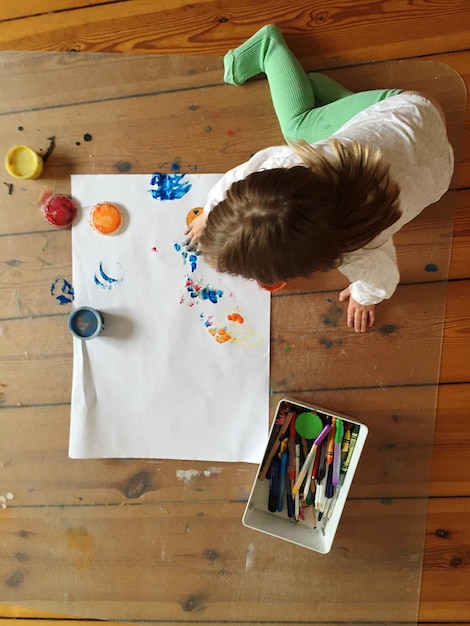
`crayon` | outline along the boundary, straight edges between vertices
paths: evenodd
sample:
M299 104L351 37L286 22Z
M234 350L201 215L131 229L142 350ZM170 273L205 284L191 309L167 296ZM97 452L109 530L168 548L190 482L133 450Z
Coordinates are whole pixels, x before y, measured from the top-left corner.
M334 454L335 433L336 423L336 419L334 416L332 419L331 429L329 433L327 447L327 454L326 459L328 466L333 462Z
M359 431L360 427L356 423L351 430L350 441L348 452L346 459L342 462L341 469L342 473L346 473L349 467L350 462L353 454Z
M342 460L343 463L346 460L349 449L351 434L351 426L350 428L346 429L343 438L341 450Z

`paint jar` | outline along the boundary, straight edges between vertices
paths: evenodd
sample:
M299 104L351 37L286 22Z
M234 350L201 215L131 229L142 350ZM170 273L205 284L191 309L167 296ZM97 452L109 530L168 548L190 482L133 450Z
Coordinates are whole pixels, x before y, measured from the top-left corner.
M259 286L263 289L272 293L282 290L287 284L287 282L280 282L272 285L268 285L263 283L259 281L257 281Z
M100 234L109 235L117 233L121 227L123 222L123 218L120 210L114 204L107 202L95 204L90 215L90 224L93 229Z
M77 210L76 204L73 201L69 196L57 194L49 196L42 205L41 208L42 213L47 222L52 226L58 228L66 228L71 226L76 216Z
M68 319L68 327L73 336L82 340L88 340L97 337L104 329L104 319L101 313L92 307L85 306L77 309L71 313Z
M24 145L15 145L8 152L5 159L5 165L8 172L12 177L25 180L28 179L36 179L42 174L44 166L43 159L31 147Z
M204 209L201 207L198 207L191 209L188 213L186 217L186 225L189 227L196 218L204 212Z

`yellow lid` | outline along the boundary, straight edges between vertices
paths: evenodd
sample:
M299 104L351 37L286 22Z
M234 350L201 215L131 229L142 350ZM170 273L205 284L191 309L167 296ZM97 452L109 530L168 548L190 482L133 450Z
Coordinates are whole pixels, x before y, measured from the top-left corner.
M17 145L10 148L5 159L5 165L9 174L15 178L22 179L34 179L39 177L43 171L43 160L33 149L28 146L22 145Z

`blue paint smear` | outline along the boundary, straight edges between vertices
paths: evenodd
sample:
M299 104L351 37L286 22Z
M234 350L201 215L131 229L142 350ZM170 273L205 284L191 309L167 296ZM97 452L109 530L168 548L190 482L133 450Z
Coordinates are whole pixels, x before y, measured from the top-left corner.
M193 283L191 279L188 279L186 286L187 292L189 293L190 297L194 299L198 298L205 301L208 301L216 305L220 299L222 298L224 293L223 290L217 289L213 287L207 286L201 288L200 286Z
M114 278L107 275L102 266L102 262L100 262L99 267L99 273L95 273L94 278L94 283L98 286L103 289L110 290L115 286L120 283L123 279Z
M182 243L177 242L173 244L173 247L176 252L180 252L182 257L185 264L189 263L192 272L196 272L198 260L198 255L194 253L189 252L185 249L186 241Z
M193 185L187 181L181 182L185 174L168 174L156 172L152 176L150 183L151 187L155 185L156 189L150 189L149 192L154 199L162 201L167 200L173 200L180 199L189 192Z
M51 284L50 288L50 292L52 296L56 298L60 305L64 305L72 302L74 298L74 290L72 285L64 278L58 278Z
M438 266L433 263L430 263L425 266L425 271L428 272L437 272L438 270Z
M94 278L94 283L98 286L103 289L110 290L112 289L113 285L108 283L109 284L105 284L99 280L95 273Z
M223 295L223 291L208 287L204 287L199 293L199 297L203 300L208 300L213 303L216 304Z
M109 276L105 273L102 267L102 261L99 266L99 271L102 278L107 282L111 284L117 283L121 281L120 280Z

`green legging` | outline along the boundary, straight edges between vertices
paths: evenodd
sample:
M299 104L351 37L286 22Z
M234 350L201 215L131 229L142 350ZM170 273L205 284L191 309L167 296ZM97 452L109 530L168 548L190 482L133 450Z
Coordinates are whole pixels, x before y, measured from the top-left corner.
M284 137L288 140L294 141L302 139L310 143L329 137L354 116L371 105L394 95L401 93L401 89L384 89L353 93L335 81L322 74L314 73L307 74L287 46L279 29L272 25L266 25L237 49L228 51L224 58L225 82L236 85L240 85L250 78L260 73L266 73L274 107Z

